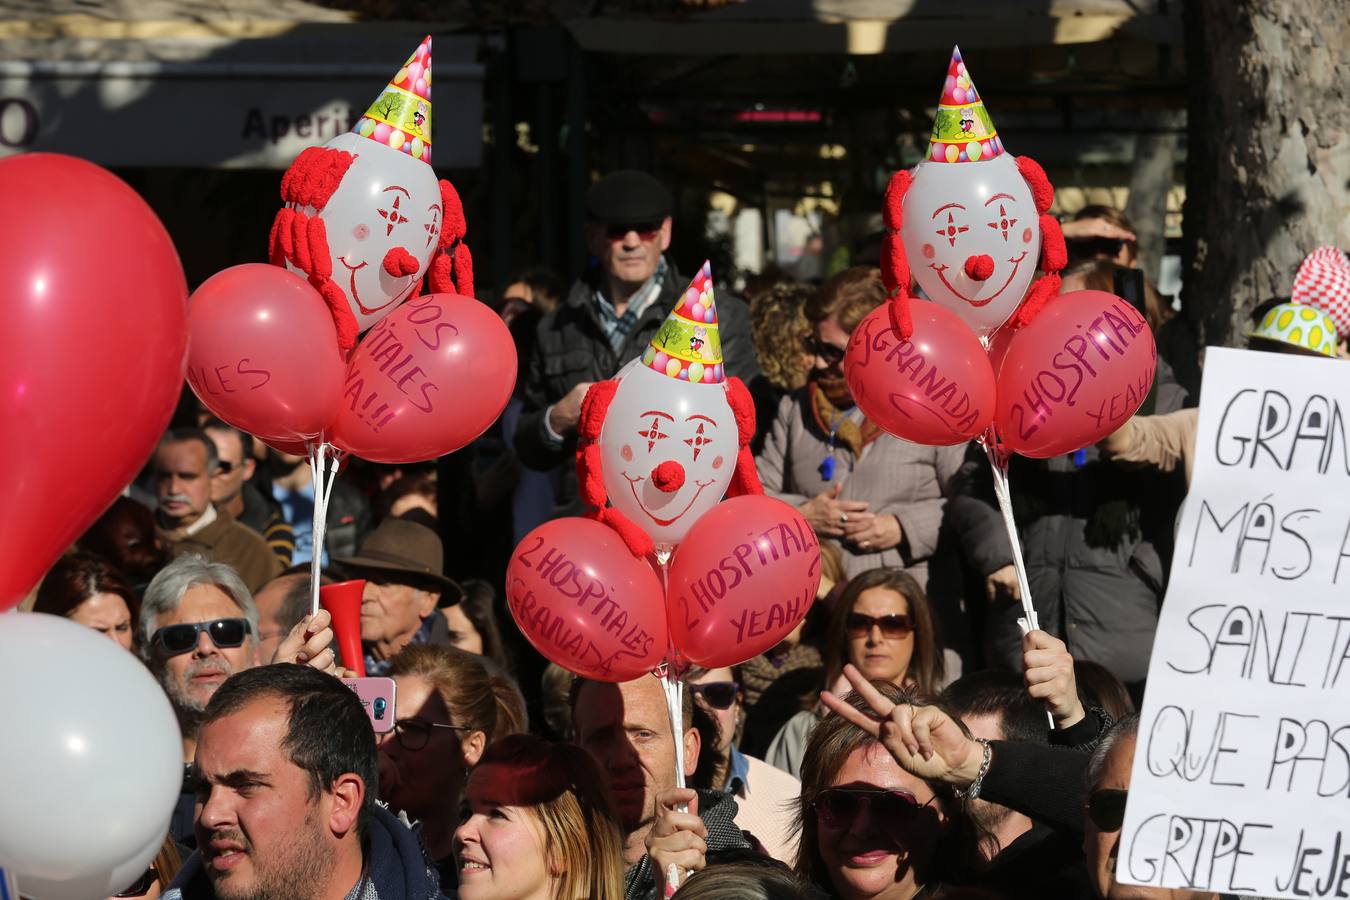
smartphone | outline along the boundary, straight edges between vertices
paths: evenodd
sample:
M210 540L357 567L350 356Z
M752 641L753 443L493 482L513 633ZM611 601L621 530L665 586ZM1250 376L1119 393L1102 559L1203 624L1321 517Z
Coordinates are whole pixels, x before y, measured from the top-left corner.
M360 677L341 679L360 699L374 730L378 734L386 733L394 729L395 717L396 685L392 678L385 677Z
M1139 269L1117 266L1113 276L1113 290L1115 294L1133 306L1142 316L1146 317L1146 302L1143 271ZM1157 373L1155 372L1154 382L1136 414L1141 415L1153 415L1156 410L1158 387Z
M1113 292L1136 308L1142 316L1146 314L1146 304L1143 273L1141 269L1117 266L1114 272L1113 279Z

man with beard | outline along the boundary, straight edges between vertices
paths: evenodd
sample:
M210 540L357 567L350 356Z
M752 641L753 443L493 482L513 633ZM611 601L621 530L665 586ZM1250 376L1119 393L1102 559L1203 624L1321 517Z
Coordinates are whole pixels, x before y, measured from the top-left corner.
M148 666L163 687L178 717L185 762L192 761L200 723L211 698L231 674L258 666L258 614L249 590L232 567L189 554L170 562L147 586L140 613L141 649ZM328 614L322 610L313 621L296 627L277 649L275 658L300 661L327 671L334 665ZM191 796L181 796L169 830L178 841L191 843Z
M310 898L314 900L436 900L441 897L436 871L425 862L415 833L377 804L377 754L375 738L359 698L338 680L307 667L273 664L233 675L215 694L205 710L191 774L195 790L195 831L199 848L187 861L164 895L165 900L261 900L269 898Z
M216 445L206 433L198 429L174 429L165 434L154 456L154 484L157 503L157 523L162 537L176 556L192 553L233 566L250 590L257 589L281 572L283 566L259 533L235 520L229 513L213 504L211 493L213 481L217 480L222 468Z

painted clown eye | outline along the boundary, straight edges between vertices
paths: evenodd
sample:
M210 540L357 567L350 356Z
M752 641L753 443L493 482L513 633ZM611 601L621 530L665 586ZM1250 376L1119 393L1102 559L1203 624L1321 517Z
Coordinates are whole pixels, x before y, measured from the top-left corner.
M716 428L716 423L708 417L698 415L691 417L687 421L697 423L696 432L683 442L693 450L693 460L697 461L702 450L707 445L713 443L713 438L707 434Z
M986 223L990 228L1000 232L1005 242L1008 240L1009 232L1016 224L1018 219L1010 214L1003 203L999 203L997 213L990 222Z
M641 417L648 422L645 429L639 431L638 434L647 441L648 453L653 450L657 442L670 436L667 431L674 418L664 412L656 411L648 411Z
M391 235L395 227L409 221L401 207L401 201L407 197L407 191L400 187L392 186L384 190L386 194L396 191L403 193L392 193L392 197L386 197L382 203L377 207L377 213L386 222L386 236Z
M958 236L968 231L969 227L965 225L958 224L955 219L953 212L948 210L945 223L939 222L939 227L935 233L940 237L949 240L949 246L953 247Z

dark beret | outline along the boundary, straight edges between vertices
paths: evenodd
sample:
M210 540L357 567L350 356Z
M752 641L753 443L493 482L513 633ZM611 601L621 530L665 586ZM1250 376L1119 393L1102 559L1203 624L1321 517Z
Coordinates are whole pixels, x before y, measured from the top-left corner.
M657 222L672 214L673 202L670 191L650 174L635 170L621 170L606 175L589 187L585 200L587 220L601 224L631 224Z

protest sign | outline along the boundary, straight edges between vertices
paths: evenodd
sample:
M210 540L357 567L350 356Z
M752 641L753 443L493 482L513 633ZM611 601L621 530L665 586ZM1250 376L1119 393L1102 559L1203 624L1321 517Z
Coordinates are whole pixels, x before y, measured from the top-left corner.
M1172 575L1153 650L1116 872L1119 882L1281 898L1345 896L1350 892L1350 549L1350 461L1346 420L1350 415L1350 364L1319 358L1210 348L1207 355L1191 488L1179 519Z

